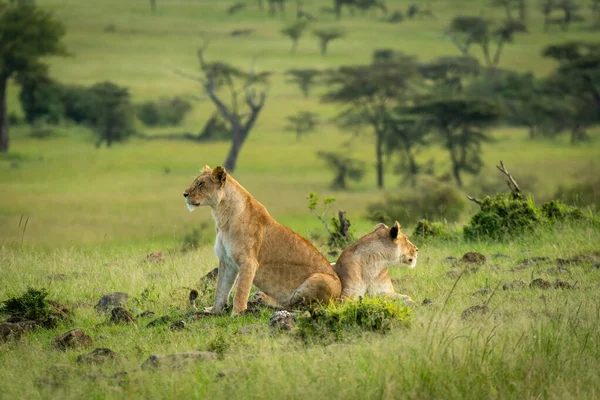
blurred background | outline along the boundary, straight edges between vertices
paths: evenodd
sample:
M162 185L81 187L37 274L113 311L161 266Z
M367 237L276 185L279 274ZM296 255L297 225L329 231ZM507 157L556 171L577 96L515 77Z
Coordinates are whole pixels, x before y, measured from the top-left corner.
M78 245L201 246L215 239L209 209L188 213L181 194L205 165L222 165L283 224L318 242L321 223L345 209L355 231L362 235L377 222L399 220L408 231L421 218L463 223L478 207L464 196L483 197L508 190L503 176L493 168L502 159L523 190L541 201L557 197L570 204L598 209L600 201L600 0L243 0L102 0L91 2L72 0L0 0L0 241L45 247Z

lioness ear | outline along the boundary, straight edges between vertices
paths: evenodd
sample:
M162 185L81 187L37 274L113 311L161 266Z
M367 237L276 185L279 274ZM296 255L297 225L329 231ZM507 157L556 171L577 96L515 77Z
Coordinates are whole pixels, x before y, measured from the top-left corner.
M202 168L201 173L203 174L208 172L209 173L211 172L211 168L207 165L206 165Z
M390 231L390 235L392 239L396 239L398 236L400 229L400 225L397 220L394 224Z
M227 173L224 167L218 166L213 169L211 173L211 177L212 181L216 183L220 183L222 187L226 183Z
M388 229L388 227L383 223L378 223L375 227L373 231L375 232L378 231L378 230L383 228Z

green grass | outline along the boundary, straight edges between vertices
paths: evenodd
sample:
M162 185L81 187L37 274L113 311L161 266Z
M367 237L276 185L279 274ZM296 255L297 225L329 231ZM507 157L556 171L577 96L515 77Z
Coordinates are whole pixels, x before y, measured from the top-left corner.
M97 150L89 130L65 124L56 128L56 137L42 140L29 137L29 126L11 126L11 152L0 157L0 301L21 294L29 287L48 288L50 298L75 307L73 321L52 330L31 331L21 342L0 344L0 398L458 398L596 398L600 395L599 272L588 263L568 267L571 274L559 277L577 285L574 290L541 290L498 291L489 301L490 314L469 320L461 320L462 310L488 300L471 294L482 287L494 288L513 279L554 278L543 271L553 264L512 272L522 258L534 256L567 257L599 249L600 232L586 224L564 225L507 243L420 242L420 259L416 270L391 269L396 288L416 300L411 328L393 328L388 334L368 333L346 335L343 341L326 346L306 345L294 335L267 335L268 309L256 316L208 318L191 324L183 332L171 332L167 326L145 328L151 318L143 318L134 326L108 326L92 307L102 295L113 290L130 293L129 308L136 312L151 310L159 315L184 313L189 289L199 287L200 277L218 264L211 247L213 225L208 208L189 214L180 195L204 165L222 164L229 145L136 140ZM107 79L129 87L135 103L165 96L202 95L200 87L175 71L198 72L195 50L207 39L211 41L207 57L247 68L255 56L258 69L274 71L265 108L242 150L234 177L264 204L277 220L305 236L323 229L307 208L307 193L337 197L336 206L346 211L359 237L375 225L365 219L367 204L388 195L410 191L393 172L394 158L388 163L385 190L376 190L373 140L368 130L357 136L326 123L297 144L294 134L283 130L288 115L304 110L320 113L324 119L335 115L339 108L318 102L322 87L305 99L297 87L285 82L284 70L301 67L327 68L369 61L373 50L383 48L402 50L423 60L459 53L441 32L453 16L462 13L502 16L502 11L482 7L487 1L438 1L434 4L437 20L408 21L395 25L379 23L376 16L345 15L341 22L325 16L315 27L341 25L349 36L331 43L327 57L320 56L317 40L308 33L300 42L296 56L288 53L291 43L278 32L292 20L292 3L285 18L271 18L257 11L251 0L248 11L229 17L224 12L233 2L210 0L158 0L158 13L151 15L147 1L115 1L37 0L67 25L66 44L73 56L49 60L51 76L63 82L89 85ZM529 141L525 128L495 127L492 142L482 148L483 174L466 179L465 193L482 196L482 186L505 186L494 166L502 159L519 183L539 200L549 199L560 185L568 186L600 174L600 129L593 129L591 142L571 147L566 139ZM506 47L500 66L545 75L556 66L540 56L544 45L573 39L594 40L595 34L582 26L565 33L556 30L543 34L541 16L532 6L530 32ZM81 351L59 352L50 343L58 334L78 326L93 337L95 347L109 347L125 357L120 366L86 367L74 363ZM318 150L344 149L370 166L362 182L352 184L347 192L332 192L328 186L333 176L316 156ZM139 368L148 355L210 349L220 342L224 358L178 371L149 372ZM510 256L492 260L475 274L462 276L454 288L444 257L459 256L470 250ZM145 133L198 132L215 108L207 101L199 101L180 127L139 130ZM183 236L207 221L200 250L181 253ZM418 155L422 162L434 157L439 175L449 168L448 155L436 144ZM265 329L249 337L234 334L246 324L261 324ZM166 253L164 264L147 263L144 255L157 249ZM9 90L8 109L20 115L15 84ZM123 386L103 377L123 370L129 373ZM304 1L305 10L315 13L332 2ZM256 29L250 37L231 38L229 31L242 28ZM406 10L410 1L388 1L389 8ZM210 292L203 292L200 306L210 306ZM65 281L49 279L51 274L67 274ZM477 209L470 203L462 222ZM103 32L108 24L116 25L116 33ZM432 306L420 306L425 297L435 301ZM63 384L47 385L54 375Z

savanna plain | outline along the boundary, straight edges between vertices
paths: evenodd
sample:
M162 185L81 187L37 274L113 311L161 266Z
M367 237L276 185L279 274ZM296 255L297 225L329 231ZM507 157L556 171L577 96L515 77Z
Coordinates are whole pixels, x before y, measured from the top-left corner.
M420 248L416 269L389 268L396 291L411 296L410 323L380 331L353 330L328 338L308 338L295 331L278 332L268 327L273 310L262 307L238 318L225 315L189 319L188 293L193 289L199 290L198 307L210 307L215 286L202 278L219 264L213 251L214 231L209 209L202 207L189 214L181 194L204 166L222 165L230 143L138 138L96 149L92 131L66 121L53 128L54 134L44 139L31 137L31 127L22 122L11 125L11 151L0 155L0 301L24 294L28 288L47 289L48 298L70 307L69 318L48 329L31 329L19 340L0 343L0 398L501 398L591 399L600 397L600 234L593 207L583 210L587 218L544 226L517 237L500 240L466 240L460 233L445 239L413 238L414 221L400 221L404 231ZM376 188L374 137L367 126L358 132L341 129L330 121L342 108L319 100L326 89L317 85L308 97L286 79L285 71L298 67L324 69L369 62L375 49L390 48L412 55L424 62L459 52L443 32L451 19L461 13L502 18L503 12L483 1L438 0L431 3L436 18L407 19L397 24L382 22L380 13L344 13L341 20L319 10L331 2L304 0L303 7L318 17L315 27L343 26L346 36L331 43L326 56L321 55L316 37L305 35L290 55L290 40L279 31L294 21L294 5L289 2L285 15L272 17L248 0L245 10L229 15L230 1L157 0L154 13L146 1L113 1L40 0L36 3L65 24L68 56L47 58L50 76L60 82L85 85L110 80L128 88L135 104L173 95L194 98L193 109L178 127L147 128L136 120L136 129L148 136L199 131L215 109L199 84L188 76L200 73L196 50L209 41L205 54L208 59L226 61L241 69L272 71L265 106L241 151L234 177L283 224L311 240L330 260L322 224L306 207L309 192L336 199L329 217L345 209L356 238L370 232L376 223L368 217L368 205L390 196L409 195L413 189L394 172L393 153L386 164L385 189ZM480 148L483 165L478 175L466 175L462 194L482 198L508 189L495 167L501 159L527 194L540 203L553 198L560 188L571 187L600 176L600 140L598 127L590 128L587 142L572 145L567 136L530 139L526 128L499 123L490 129L491 140ZM540 55L545 45L573 40L594 40L598 33L584 28L543 30L543 17L531 1L527 32L505 47L499 67L546 76L556 67L556 62ZM363 178L339 192L329 188L333 175L316 153L340 149L368 165ZM128 293L126 307L138 318L134 324L108 324L109 315L94 309L100 298L111 291ZM191 351L214 351L218 357L177 367L141 368L150 355L183 353ZM298 139L285 129L287 116L299 110L313 111L323 119L317 130ZM52 343L57 335L77 327L94 340L88 348L60 350ZM416 155L419 160L433 159L440 173L450 168L450 159L442 145L432 144ZM111 348L119 358L99 365L77 362L79 356L96 348ZM450 227L458 232L480 208L465 198L462 213ZM487 260L471 270L454 261L468 252L480 252ZM8 89L8 111L20 119L19 86L13 82ZM168 323L147 325L161 316L187 321L181 330ZM406 10L412 2L388 0L387 8ZM251 36L230 36L234 29L253 29ZM529 284L537 278L551 283L551 287Z

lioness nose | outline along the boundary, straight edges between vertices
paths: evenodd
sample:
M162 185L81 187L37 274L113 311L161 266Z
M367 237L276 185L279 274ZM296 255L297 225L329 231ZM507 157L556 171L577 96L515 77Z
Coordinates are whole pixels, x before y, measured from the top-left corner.
M183 195L186 199L189 195L187 192L183 192Z

